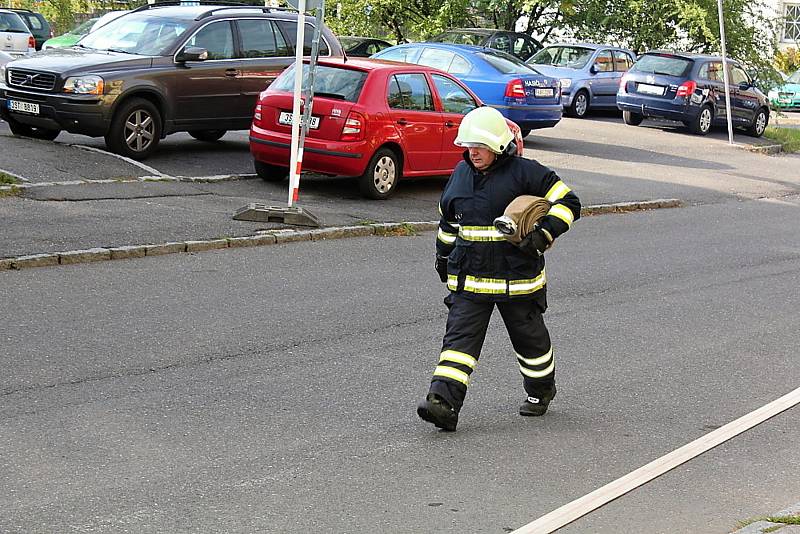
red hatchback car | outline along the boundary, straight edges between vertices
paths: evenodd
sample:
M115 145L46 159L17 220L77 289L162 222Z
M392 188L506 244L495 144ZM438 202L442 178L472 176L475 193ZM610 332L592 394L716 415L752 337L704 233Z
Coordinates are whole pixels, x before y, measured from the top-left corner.
M424 66L379 60L330 58L319 61L315 76L312 115L304 147L303 170L329 175L358 176L361 193L372 199L386 199L393 193L400 178L449 175L462 156L463 148L453 145L464 114L483 104L468 88L447 73ZM295 66L290 66L260 95L250 133L250 147L257 173L266 180L275 181L286 179L289 166L294 77ZM519 127L509 120L516 141L518 154L522 154L523 145Z

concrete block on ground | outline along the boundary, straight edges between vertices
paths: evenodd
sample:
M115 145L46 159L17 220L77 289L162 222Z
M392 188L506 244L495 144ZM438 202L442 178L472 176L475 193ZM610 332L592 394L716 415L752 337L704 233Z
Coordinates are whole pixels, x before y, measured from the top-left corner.
M17 269L58 265L59 261L58 254L35 254L33 255L29 255L17 257L11 259L12 264L12 268Z
M106 248L94 248L90 249L64 252L58 254L59 258L59 262L63 265L111 260L111 251Z
M270 234L265 234L261 235L228 238L228 246L232 248L246 247L270 245L275 244L276 240L275 236Z
M187 243L181 242L170 242L156 245L145 245L145 256L152 256L186 252Z
M228 247L228 239L215 239L211 240L186 241L186 252L195 252L218 249L224 248Z
M146 246L140 245L135 246L128 246L114 247L110 248L112 260L121 259L138 258L145 257L146 253Z

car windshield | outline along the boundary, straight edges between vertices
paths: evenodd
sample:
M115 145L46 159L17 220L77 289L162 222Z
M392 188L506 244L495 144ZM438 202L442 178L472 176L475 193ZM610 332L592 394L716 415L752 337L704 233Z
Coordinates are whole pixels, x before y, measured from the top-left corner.
M800 70L798 70L791 75L787 78L787 82L790 83L800 84Z
M343 100L351 102L357 102L367 76L367 72L351 69L318 65L315 71L314 84L314 95L323 97ZM293 63L270 85L269 90L292 92L294 88L295 67ZM308 82L309 65L304 63L303 72L303 85L306 86Z
M493 67L501 73L506 74L540 74L533 67L523 62L514 56L500 51L492 50L486 50L475 53L477 56L485 60Z
M580 69L584 67L589 61L594 51L593 49L575 46L552 46L543 49L526 61L531 64L539 64Z
M0 12L0 32L19 33L29 33L29 30L23 21L16 13L10 12Z
M147 12L129 14L114 20L102 26L82 39L79 44L80 47L142 55L162 55L175 44L189 26L192 21L170 17L155 16Z
M85 35L89 33L89 31L98 19L99 18L92 18L82 23L76 27L72 29L69 33L75 35Z
M667 55L645 54L631 67L630 72L641 72L678 77L686 76L694 61L690 59Z
M445 32L431 39L431 42L437 42L472 45L481 45L486 38L486 36L481 34L462 32Z

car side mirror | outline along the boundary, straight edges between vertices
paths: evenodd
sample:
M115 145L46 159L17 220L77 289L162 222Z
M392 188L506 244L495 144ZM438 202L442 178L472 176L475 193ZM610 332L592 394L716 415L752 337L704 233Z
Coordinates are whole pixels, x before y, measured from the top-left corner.
M181 63L189 61L203 61L208 59L208 52L205 48L199 47L187 47L179 53L176 57L176 61Z
M599 70L596 63L590 66L590 70L589 68L591 74L596 74L600 71Z
M738 86L739 90L746 90L752 87L752 85L750 82L744 81L742 82L740 82Z

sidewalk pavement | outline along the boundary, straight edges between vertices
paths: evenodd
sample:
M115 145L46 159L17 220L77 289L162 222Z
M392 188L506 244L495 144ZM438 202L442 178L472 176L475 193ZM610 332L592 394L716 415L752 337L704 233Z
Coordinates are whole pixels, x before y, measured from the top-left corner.
M800 534L800 525L790 525L783 523L778 523L764 519L756 521L736 530L732 534L764 534L768 533L789 534ZM800 502L785 509L770 515L769 518L777 519L787 517L796 517L800 518Z

